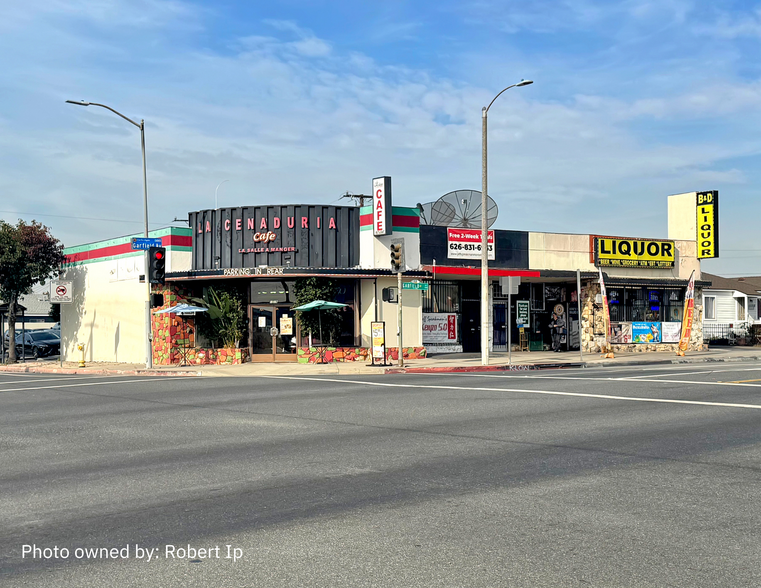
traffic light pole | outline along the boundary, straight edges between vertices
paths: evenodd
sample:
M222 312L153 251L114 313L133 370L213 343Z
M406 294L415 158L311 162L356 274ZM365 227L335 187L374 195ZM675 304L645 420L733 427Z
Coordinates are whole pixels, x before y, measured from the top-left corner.
M151 308L151 284L149 276L150 270L150 264L149 251L145 250L145 272L146 290L145 313L146 362L146 368L150 370L153 366L152 355L152 331ZM149 238L148 211L147 178L144 127L144 120L141 119L140 125L143 169L144 203L144 237Z
M398 292L397 298L398 304L398 342L399 346L398 361L398 365L403 368L404 364L403 351L403 323L402 300L402 271L397 272Z

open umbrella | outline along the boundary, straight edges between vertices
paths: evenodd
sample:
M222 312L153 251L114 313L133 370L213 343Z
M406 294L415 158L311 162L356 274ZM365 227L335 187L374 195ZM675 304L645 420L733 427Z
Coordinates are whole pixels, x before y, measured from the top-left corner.
M323 342L321 328L321 309L331 309L349 306L346 304L321 300L316 300L298 307L295 307L294 310L301 311L305 311L318 310L318 316L320 335L320 341Z

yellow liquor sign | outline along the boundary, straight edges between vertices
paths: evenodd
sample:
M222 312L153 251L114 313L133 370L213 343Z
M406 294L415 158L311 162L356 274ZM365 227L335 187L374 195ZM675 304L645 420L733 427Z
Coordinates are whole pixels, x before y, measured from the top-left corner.
M596 237L595 242L595 260L597 266L644 268L673 268L675 261L675 241L631 239L606 237Z
M697 215L697 245L698 259L713 258L719 257L719 246L718 191L710 191L706 192L698 192L696 209Z

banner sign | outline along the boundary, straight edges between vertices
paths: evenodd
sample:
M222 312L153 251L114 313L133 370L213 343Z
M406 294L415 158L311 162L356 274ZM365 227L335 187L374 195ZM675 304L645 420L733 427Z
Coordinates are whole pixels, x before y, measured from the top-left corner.
M482 256L482 231L478 229L447 228L448 254L448 258L457 259L476 259L480 260ZM494 230L489 230L487 234L488 252L488 260L495 260L494 237Z
M681 322L661 322L662 343L677 343L680 341L681 331Z
M683 353L688 350L691 333L694 309L694 271L693 269L687 288L685 296L685 304L681 332L681 337L679 343L679 352Z
M628 344L632 343L632 323L628 322L611 323L611 338L610 340L611 344Z
M374 364L376 359L381 359L385 364L385 322L371 322L372 352L372 359Z
M661 323L657 322L632 322L632 335L634 343L643 344L652 344L661 342Z
M596 237L595 242L595 262L597 266L606 266L644 268L673 268L675 261L675 245L674 241L627 239L603 237Z
M423 313L422 320L423 344L434 343L457 343L457 315L453 313Z
M516 324L519 328L522 327L529 327L530 321L530 301L516 301Z
M604 315L606 343L606 348L609 347L610 337L611 332L610 313L602 270L598 268L599 274L599 278Z
M391 186L391 178L387 176L372 179L372 192L373 198L372 202L373 210L372 214L373 222L373 235L378 236L387 235L392 233L392 209Z
M697 242L698 259L715 258L719 258L719 228L718 191L697 192Z

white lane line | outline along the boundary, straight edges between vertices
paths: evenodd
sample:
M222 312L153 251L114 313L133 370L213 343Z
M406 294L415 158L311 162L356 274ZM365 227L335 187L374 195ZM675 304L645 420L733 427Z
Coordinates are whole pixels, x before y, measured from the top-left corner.
M570 376L545 376L538 375L534 376L522 376L525 379L573 380L584 381L594 381L601 382L606 381L629 382L636 382L643 383L643 380L632 377L600 377L596 378L592 377ZM728 382L714 382L695 380L652 379L646 381L646 383L664 383L715 386L734 386L761 387L761 384L738 383ZM467 377L498 378L519 378L520 376L515 376L488 374L473 374L453 373L452 376ZM427 374L430 375L441 375L439 374Z
M732 408L761 409L761 405L686 400L622 396L554 391L505 388L473 387L467 387L436 385L404 384L351 380L332 378L262 375L261 378L296 380L358 384L365 386L404 388L474 391L509 392L531 394L563 396L643 402L705 406Z
M161 377L157 378L149 378L139 379L121 380L101 382L82 382L70 384L49 386L26 387L0 390L0 393L22 391L45 390L64 388L105 385L117 384L136 383L155 381L166 381L167 377Z
M0 386L5 385L14 385L22 383L26 384L27 383L51 381L72 381L76 376L70 376L66 377L48 378L25 379L14 381L12 380L8 381L0 378ZM79 378L90 381L95 379L112 378L115 376L91 376L79 376Z

